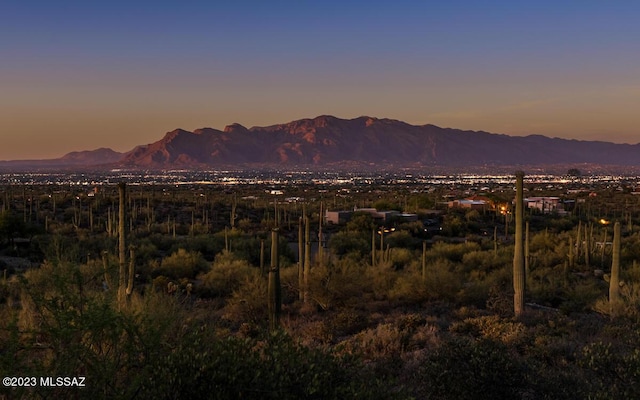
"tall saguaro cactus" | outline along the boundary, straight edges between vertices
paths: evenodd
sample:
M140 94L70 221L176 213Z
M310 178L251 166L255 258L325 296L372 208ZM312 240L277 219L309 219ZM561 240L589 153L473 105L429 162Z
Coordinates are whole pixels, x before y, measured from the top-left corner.
M278 228L273 228L271 237L272 241L271 252L271 262L268 279L268 307L270 329L272 332L278 329L281 309L281 294L279 268L278 239Z
M298 231L298 276L299 296L299 300L304 300L304 218L300 216L299 220Z
M616 222L614 225L613 250L611 273L609 280L609 301L611 316L615 315L621 300L620 291L620 266L621 230L620 223Z
M324 262L323 255L324 257L323 250L323 242L322 223L324 218L323 203L322 201L320 204L319 222L318 239L318 265L322 267Z
M524 222L523 183L524 173L521 171L516 171L516 196L515 219L515 244L513 264L514 309L515 316L518 317L522 315L524 311L525 281L525 267L523 239Z
M427 242L423 241L422 251L421 268L421 277L423 282L426 281L426 258Z
M126 266L126 252L125 229L125 215L126 193L126 183L122 182L118 184L119 196L119 271L117 299L119 307L122 307L126 301L126 274L125 270Z
M305 214L304 218L305 228L305 242L303 276L303 284L304 292L303 299L304 303L308 303L309 293L309 283L311 264L311 254L310 223L310 219Z
M525 272L525 277L530 275L530 226L529 221L526 221L525 226L524 252Z
M135 252L136 248L133 244L130 247L130 258L129 263L128 280L126 290L126 295L129 296L132 294L135 274Z

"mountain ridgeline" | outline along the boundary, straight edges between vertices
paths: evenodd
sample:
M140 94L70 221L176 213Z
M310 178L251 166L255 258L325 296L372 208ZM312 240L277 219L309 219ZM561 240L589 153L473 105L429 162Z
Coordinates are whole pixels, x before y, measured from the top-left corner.
M272 126L246 128L239 124L228 125L223 131L206 127L192 132L180 129L169 132L160 141L137 147L123 154L104 149L88 152L71 153L57 160L39 160L40 165L98 165L152 169L179 168L185 169L224 166L344 166L361 167L380 166L411 167L429 166L458 167L523 165L531 166L581 164L640 166L640 145L618 144L605 142L570 140L534 135L520 137L476 131L466 131L429 125L411 125L401 121L366 117L343 119L330 116L320 116L313 119L304 119Z

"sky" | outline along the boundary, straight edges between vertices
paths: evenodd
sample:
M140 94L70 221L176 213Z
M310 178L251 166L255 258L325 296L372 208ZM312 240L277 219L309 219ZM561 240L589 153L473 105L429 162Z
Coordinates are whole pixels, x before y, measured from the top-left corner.
M612 2L590 0L484 1L470 0L424 1L277 1L126 1L2 0L0 10L0 160L59 157L71 151L108 147L125 152L137 145L155 142L174 129L222 128L236 122L248 127L264 126L327 114L343 118L367 116L402 120L415 125L425 124L514 135L538 134L572 139L640 143L640 2L628 0Z

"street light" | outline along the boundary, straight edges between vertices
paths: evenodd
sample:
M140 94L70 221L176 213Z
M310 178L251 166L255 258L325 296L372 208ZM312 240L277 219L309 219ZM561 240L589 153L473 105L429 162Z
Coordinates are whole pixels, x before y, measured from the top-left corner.
M511 214L506 205L502 205L500 208L500 213L505 216L505 240L508 240L508 227L510 215Z
M380 236L380 247L381 257L383 253L384 255L384 233L387 233L395 231L395 228L390 228L380 227L380 228L377 232Z

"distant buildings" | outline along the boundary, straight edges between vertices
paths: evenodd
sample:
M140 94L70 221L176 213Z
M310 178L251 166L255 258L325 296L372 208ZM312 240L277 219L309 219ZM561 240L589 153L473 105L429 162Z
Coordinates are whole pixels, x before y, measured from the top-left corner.
M534 209L538 210L543 213L554 213L565 214L564 204L559 197L532 197L528 198L525 198L524 201L528 209Z
M356 208L352 211L345 210L339 211L325 211L325 218L328 223L341 224L348 222L355 212L362 213L366 213L372 216L373 220L383 224L393 219L399 219L404 222L413 222L418 220L417 214L401 213L399 211L391 210L378 211L376 208Z
M558 197L530 197L524 199L525 205L528 209L532 209L537 210L542 213L558 213L562 215L566 214L564 202ZM453 200L449 200L447 204L449 208L458 208L482 211L493 209L494 205L489 199L482 196L475 196L477 197Z
M482 211L487 209L490 207L488 202L484 200L460 199L458 200L452 200L447 203L449 208L461 208L477 210Z
M459 208L483 211L494 208L493 202L488 198L484 196L474 196L467 198L447 201L448 208Z
M325 219L327 223L336 224L344 224L350 220L353 213L352 211L326 211L325 215Z

